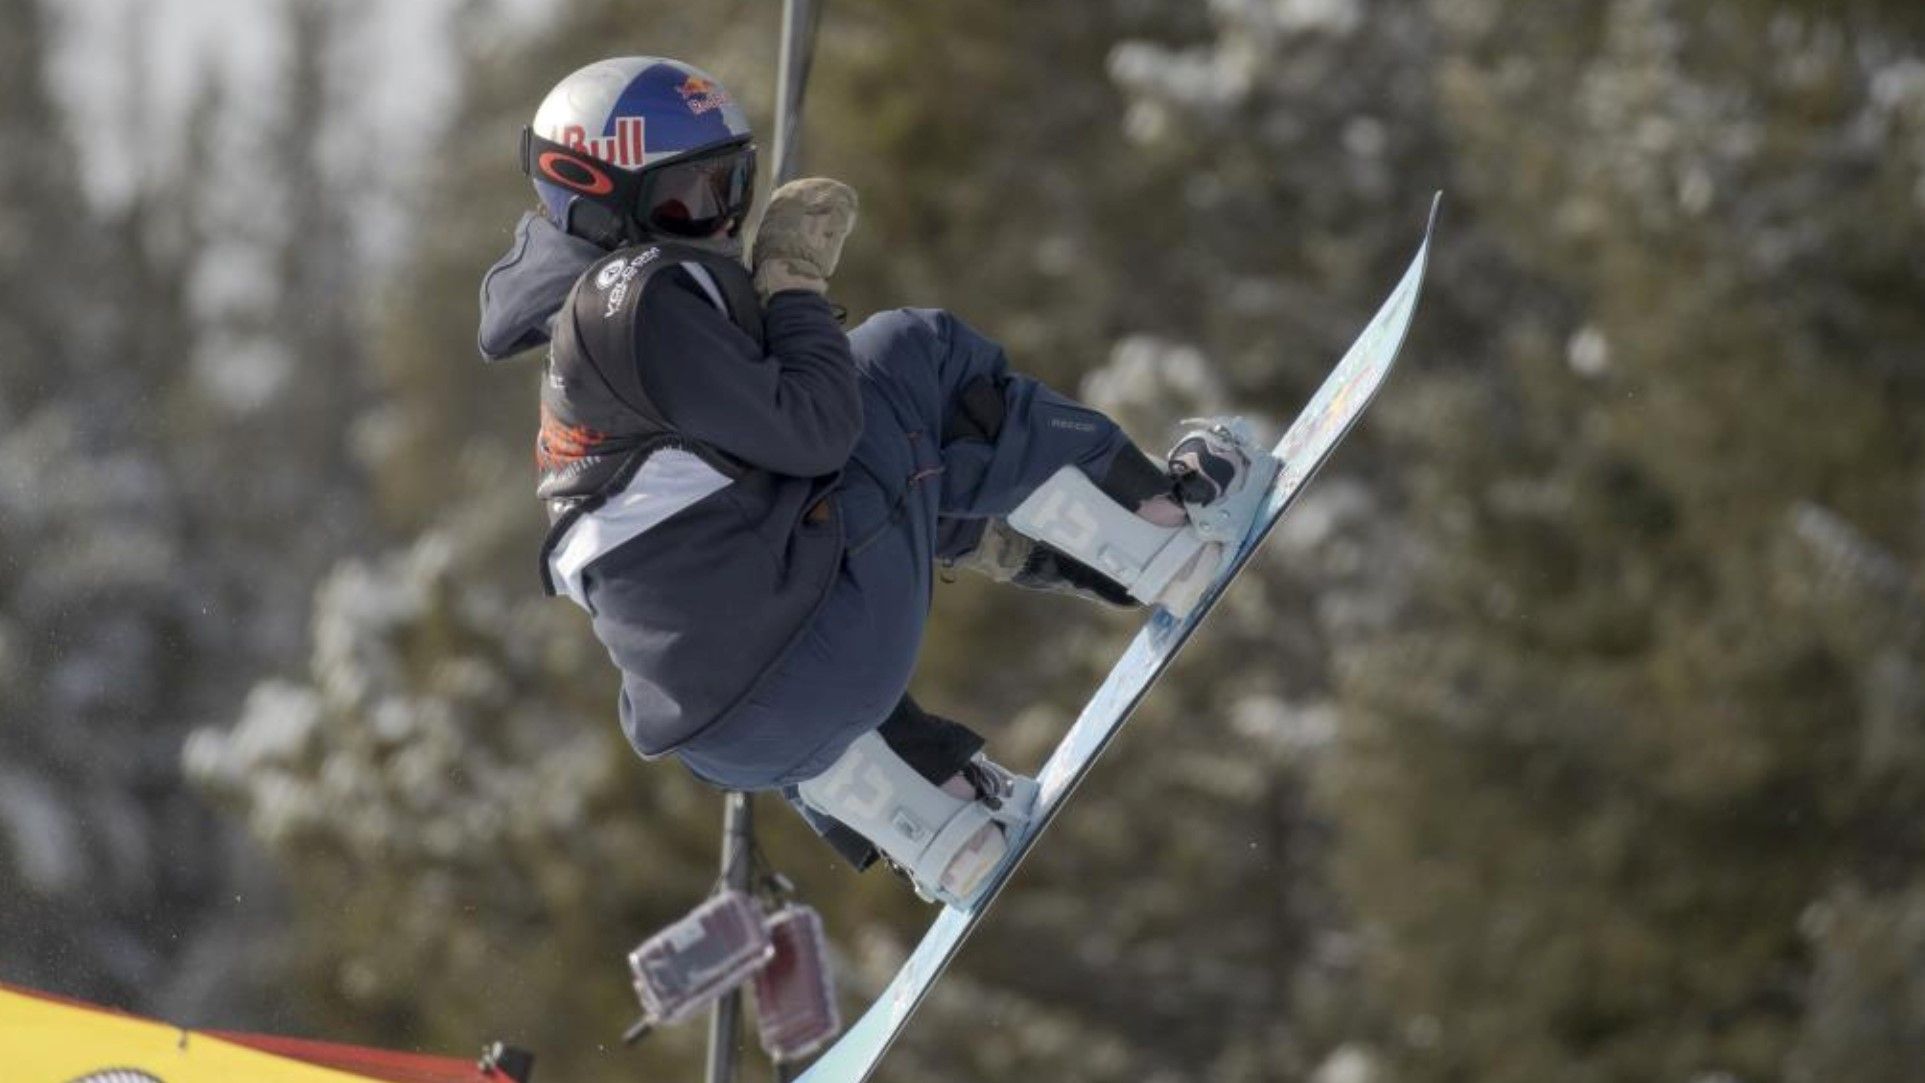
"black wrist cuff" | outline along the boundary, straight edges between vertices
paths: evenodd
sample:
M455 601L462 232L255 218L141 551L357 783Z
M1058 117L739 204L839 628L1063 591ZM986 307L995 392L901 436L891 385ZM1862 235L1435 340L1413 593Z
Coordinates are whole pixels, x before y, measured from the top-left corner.
M1173 490L1173 483L1168 473L1133 444L1126 444L1117 454L1103 477L1094 479L1101 491L1131 511L1156 497L1170 495Z

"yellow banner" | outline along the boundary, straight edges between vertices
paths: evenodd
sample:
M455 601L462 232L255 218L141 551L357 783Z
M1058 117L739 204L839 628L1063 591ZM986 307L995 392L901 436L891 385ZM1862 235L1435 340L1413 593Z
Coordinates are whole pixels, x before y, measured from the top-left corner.
M365 1083L369 1077L315 1066L252 1050L204 1034L134 1017L47 999L0 987L0 1073L8 1083Z

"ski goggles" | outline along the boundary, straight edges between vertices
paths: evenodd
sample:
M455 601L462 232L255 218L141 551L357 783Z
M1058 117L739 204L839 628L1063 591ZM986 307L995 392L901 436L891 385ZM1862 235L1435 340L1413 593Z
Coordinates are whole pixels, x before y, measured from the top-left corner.
M686 237L707 237L728 226L732 233L742 225L753 202L757 148L745 138L637 171L616 167L577 148L542 138L524 127L522 142L522 168L531 178L557 184L628 218L643 231Z
M639 220L648 228L675 236L709 237L731 221L739 228L753 202L756 165L755 145L748 143L737 143L644 170L639 175L639 195L634 205Z

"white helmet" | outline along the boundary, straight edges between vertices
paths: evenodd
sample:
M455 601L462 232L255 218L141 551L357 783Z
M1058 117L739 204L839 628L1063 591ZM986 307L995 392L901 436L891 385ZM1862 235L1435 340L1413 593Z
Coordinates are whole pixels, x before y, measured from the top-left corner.
M694 67L668 58L617 57L586 66L565 78L547 95L522 138L522 163L551 219L567 231L609 248L657 237L706 237L725 230L732 236L741 228L754 196L755 150L745 112L715 79Z

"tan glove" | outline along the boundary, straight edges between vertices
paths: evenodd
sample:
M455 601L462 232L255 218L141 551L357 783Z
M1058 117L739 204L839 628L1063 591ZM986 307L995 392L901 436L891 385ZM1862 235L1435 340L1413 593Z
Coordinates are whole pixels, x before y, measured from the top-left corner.
M773 192L756 237L751 260L757 292L765 303L775 292L799 289L823 294L839 260L843 243L855 225L858 199L853 187L829 178L803 178L785 184Z

